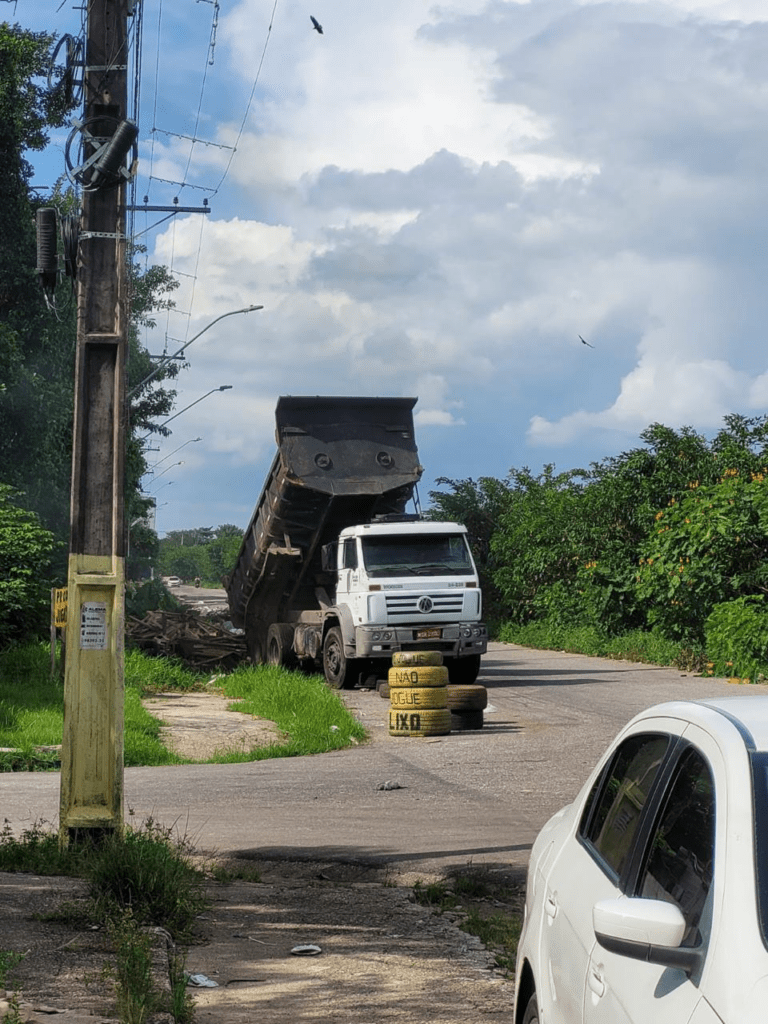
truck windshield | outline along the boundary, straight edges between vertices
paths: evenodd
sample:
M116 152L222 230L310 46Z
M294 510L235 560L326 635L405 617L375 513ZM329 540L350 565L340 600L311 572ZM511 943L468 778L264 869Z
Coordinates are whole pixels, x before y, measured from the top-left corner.
M462 575L473 574L474 570L465 536L461 534L420 534L406 535L400 534L396 536L379 535L364 537L362 541L364 564L369 576L376 577L399 575Z

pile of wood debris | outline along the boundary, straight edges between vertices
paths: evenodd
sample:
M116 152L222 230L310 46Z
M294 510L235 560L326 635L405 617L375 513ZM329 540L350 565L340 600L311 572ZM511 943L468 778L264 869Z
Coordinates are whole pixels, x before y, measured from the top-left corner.
M209 668L218 667L231 669L247 660L247 650L244 636L233 632L222 624L202 617L191 608L180 611L157 610L148 612L143 618L129 617L126 622L126 641L151 654L180 658L190 668Z

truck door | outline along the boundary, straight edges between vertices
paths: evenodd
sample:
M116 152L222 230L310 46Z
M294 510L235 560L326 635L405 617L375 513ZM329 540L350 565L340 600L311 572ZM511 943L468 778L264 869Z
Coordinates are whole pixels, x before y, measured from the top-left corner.
M340 545L339 558L338 583L338 595L347 595L356 589L358 581L358 562L356 538L345 538Z

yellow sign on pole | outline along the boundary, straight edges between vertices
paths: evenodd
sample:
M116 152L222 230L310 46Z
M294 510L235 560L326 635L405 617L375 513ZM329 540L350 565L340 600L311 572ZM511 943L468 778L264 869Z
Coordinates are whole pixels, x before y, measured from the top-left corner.
M67 620L67 610L68 588L58 588L54 590L53 615L53 625L57 628L65 628Z

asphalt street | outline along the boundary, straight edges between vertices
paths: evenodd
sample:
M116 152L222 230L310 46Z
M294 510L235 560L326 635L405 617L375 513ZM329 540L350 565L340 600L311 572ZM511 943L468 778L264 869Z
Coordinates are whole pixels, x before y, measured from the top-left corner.
M387 725L388 703L374 691L346 691L343 696L371 733L371 743L328 754L230 765L201 765L125 769L125 814L139 823L149 816L184 833L201 852L252 858L347 862L407 872L439 873L471 863L499 869L524 868L534 836L548 817L577 794L596 760L616 733L637 711L664 700L729 695L738 689L723 680L701 679L674 670L547 651L536 651L493 643L484 661L479 682L488 687L489 705L482 730L431 738L389 737ZM58 822L59 773L0 774L0 809L15 832L37 821ZM750 688L751 692L768 692L768 686ZM401 787L380 789L385 782Z

